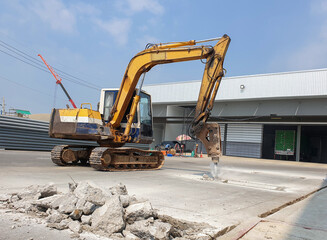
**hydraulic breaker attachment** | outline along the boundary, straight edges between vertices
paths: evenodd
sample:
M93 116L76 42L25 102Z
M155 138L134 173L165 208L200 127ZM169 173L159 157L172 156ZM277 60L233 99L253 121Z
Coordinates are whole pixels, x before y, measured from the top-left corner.
M199 132L196 133L196 137L201 140L201 141L204 145L207 151L208 157L211 157L214 163L218 163L219 162L219 158L221 155L221 143L220 139L221 139L220 127L218 123L204 123L202 127L200 128Z

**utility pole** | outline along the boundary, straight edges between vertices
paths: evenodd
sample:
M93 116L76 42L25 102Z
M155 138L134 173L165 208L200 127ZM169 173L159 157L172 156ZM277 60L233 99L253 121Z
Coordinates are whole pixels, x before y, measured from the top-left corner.
M2 115L5 115L5 99L3 96L2 107Z

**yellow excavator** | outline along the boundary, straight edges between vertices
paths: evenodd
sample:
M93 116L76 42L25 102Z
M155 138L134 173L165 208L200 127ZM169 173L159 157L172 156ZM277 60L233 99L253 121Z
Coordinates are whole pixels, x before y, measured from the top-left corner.
M160 169L164 162L164 156L160 151L146 150L134 148L122 147L127 143L149 144L153 142L152 113L151 96L142 90L145 73L158 64L164 64L196 60L205 60L205 68L194 117L190 126L190 134L201 140L206 148L208 155L214 163L218 163L221 153L220 130L218 123L207 123L221 80L224 75L223 63L230 41L229 36L225 35L223 37L198 41L175 42L162 44L148 44L146 49L135 55L129 62L119 89L102 89L98 111L92 110L91 103L87 109L83 103L79 109L52 109L49 131L50 137L68 139L89 140L96 141L99 146L79 145L63 145L55 146L51 153L51 160L58 165L69 165L80 162L85 163L89 162L92 167L98 170L112 171L133 170L147 170ZM202 44L211 41L218 41L214 46Z

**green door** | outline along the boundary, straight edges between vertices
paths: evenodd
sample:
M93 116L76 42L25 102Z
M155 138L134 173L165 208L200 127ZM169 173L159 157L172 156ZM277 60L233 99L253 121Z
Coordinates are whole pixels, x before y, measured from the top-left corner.
M276 130L275 133L275 146L274 153L277 155L294 155L295 149L295 130Z

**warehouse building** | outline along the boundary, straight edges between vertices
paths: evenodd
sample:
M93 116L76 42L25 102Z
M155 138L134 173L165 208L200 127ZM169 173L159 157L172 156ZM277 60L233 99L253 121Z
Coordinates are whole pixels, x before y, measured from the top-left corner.
M280 159L310 162L327 163L327 69L245 76L224 78L221 83L209 122L219 122L221 128L223 155L273 159ZM154 123L154 131L155 141L153 146L164 140L175 140L176 136L187 132L187 126L192 116L199 92L201 81L191 81L173 83L148 85L143 88L152 95Z

